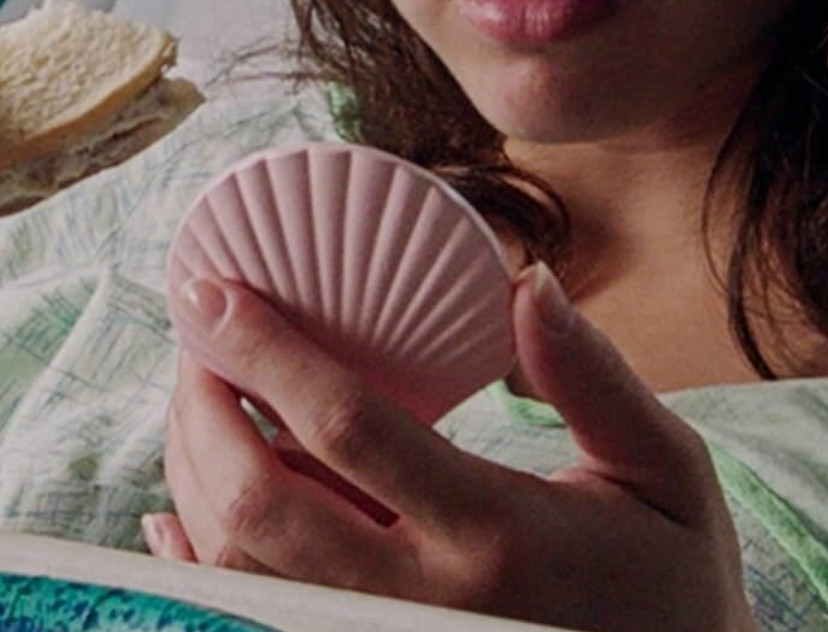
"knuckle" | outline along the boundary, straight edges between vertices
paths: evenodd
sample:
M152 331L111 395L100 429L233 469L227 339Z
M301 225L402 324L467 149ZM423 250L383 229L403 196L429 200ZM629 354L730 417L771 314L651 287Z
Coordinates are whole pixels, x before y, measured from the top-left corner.
M453 529L427 541L421 552L425 576L441 576L447 579L450 587L446 595L452 602L470 605L482 605L510 576L520 554L520 528L516 528L513 520L481 517L475 524L456 525Z
M322 455L332 457L341 462L359 463L365 455L378 430L375 418L376 406L369 395L362 389L352 390L332 404L323 408L313 415L312 434L310 441L315 445Z
M677 419L680 424L679 442L687 460L687 466L699 472L713 470L712 458L707 444L701 434L678 417Z
M273 510L274 506L272 502L272 482L271 477L264 475L255 477L243 485L239 494L229 503L218 511L218 517L222 530L230 541L235 541L240 539L255 540L260 539L277 526L273 523L278 517Z
M175 430L181 413L181 411L177 396L171 400L166 412L164 431L168 441L171 435Z
M186 385L183 378L179 378L172 393L169 405L167 409L167 420L170 422L179 417L185 409L188 398L190 389Z
M461 607L476 609L488 609L502 592L504 587L512 583L513 570L520 555L513 538L502 528L484 530L471 538L465 557L462 574L456 584L457 588L453 600Z
M513 535L513 531L502 526L486 529L475 538L477 550L482 551L481 566L487 576L502 578L507 576L518 555L517 546Z
M204 410L205 404L204 386L193 367L188 364L182 366L177 382L175 386L167 412L167 425L171 426L177 423L186 423L193 420Z
M189 394L188 390L179 387L175 392L168 405L166 417L167 423L167 427L171 428L177 425L189 409Z
M213 559L209 563L214 566L236 570L244 570L241 566L240 561L235 548L229 540L225 539L220 544L217 550L213 555Z
M168 422L165 431L165 438L163 444L163 467L166 480L171 487L177 486L179 477L178 473L182 456L178 425L178 418L174 406L169 409L168 418Z
M172 488L176 487L178 483L176 453L175 447L168 434L168 439L164 442L163 453L163 467L165 479L168 485ZM170 491L175 491L174 488Z
M235 293L230 318L230 326L223 326L215 334L217 344L232 348L236 357L246 362L255 364L263 358L267 358L268 354L262 352L268 347L275 332L277 319L268 317L267 309L262 304L262 300L251 292L243 291Z
M232 341L231 346L236 362L240 363L252 376L259 376L264 380L272 370L275 359L279 357L280 347L274 339L273 331L259 328L250 331Z
M692 520L701 519L708 520L722 510L727 513L723 505L724 499L720 493L720 485L713 458L708 445L703 438L696 430L685 424L679 435L680 444L677 462L682 471L685 484L684 492L686 496L685 506L693 509L694 513Z
M265 575L276 575L275 570L250 557L239 549L230 541L224 541L221 545L220 549L215 555L212 565L222 568L244 572Z
M710 452L707 444L700 434L692 428L688 428L688 435L687 440L688 450L695 459L696 461L706 465L710 462Z

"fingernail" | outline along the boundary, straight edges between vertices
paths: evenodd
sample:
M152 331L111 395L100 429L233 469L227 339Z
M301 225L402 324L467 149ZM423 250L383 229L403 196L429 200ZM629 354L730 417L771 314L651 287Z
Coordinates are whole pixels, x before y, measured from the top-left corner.
M575 312L569 300L558 281L545 263L540 262L535 265L533 289L533 295L543 323L551 333L562 334L568 330L572 323Z
M186 318L194 325L208 332L216 329L222 320L227 310L228 302L227 297L222 288L212 281L205 279L191 279L185 283L181 290L182 300L180 304Z
M142 517L141 522L142 532L146 543L151 552L155 555L160 555L163 549L165 536L164 530L161 527L160 522L154 515L148 514Z

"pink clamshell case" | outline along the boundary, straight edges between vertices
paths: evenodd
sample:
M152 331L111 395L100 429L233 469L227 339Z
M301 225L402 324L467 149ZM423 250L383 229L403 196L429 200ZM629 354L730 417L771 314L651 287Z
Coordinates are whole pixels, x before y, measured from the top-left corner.
M515 355L511 321L511 278L498 239L469 203L434 174L388 153L362 146L321 143L308 143L262 151L231 167L208 186L185 215L173 241L168 262L170 292L178 292L190 278L222 278L245 284L267 299L310 338L382 394L394 400L423 423L431 424L476 391L509 372ZM170 314L183 346L203 365L254 398L258 397L194 336L173 308Z

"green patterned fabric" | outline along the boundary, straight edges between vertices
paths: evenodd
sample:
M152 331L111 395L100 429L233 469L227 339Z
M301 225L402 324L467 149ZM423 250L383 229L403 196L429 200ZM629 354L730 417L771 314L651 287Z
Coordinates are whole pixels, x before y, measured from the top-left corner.
M722 450L713 448L712 452L719 477L727 492L755 514L779 544L800 566L824 604L828 604L828 547L815 536L785 501L781 498L751 470Z
M345 142L357 142L360 136L359 129L359 121L360 111L353 92L349 87L336 83L331 83L326 86L325 94L336 130L337 135Z
M662 395L662 402L683 417L706 438L741 539L747 589L758 618L765 630L828 630L828 510L824 500L828 482L828 417L823 409L828 400L828 380L820 379L740 386L704 388ZM485 454L502 464L542 475L574 463L577 451L563 420L550 405L512 395L502 381L487 388L487 398L460 408L444 421L444 429L454 441L470 451ZM506 415L506 420L493 418L492 405Z

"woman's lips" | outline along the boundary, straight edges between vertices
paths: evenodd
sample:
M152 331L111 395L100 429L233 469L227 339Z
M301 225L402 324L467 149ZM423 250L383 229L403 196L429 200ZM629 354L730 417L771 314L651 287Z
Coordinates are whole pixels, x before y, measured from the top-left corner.
M509 46L524 47L539 47L571 36L610 17L620 4L620 0L457 0L460 13L476 27L490 37Z

